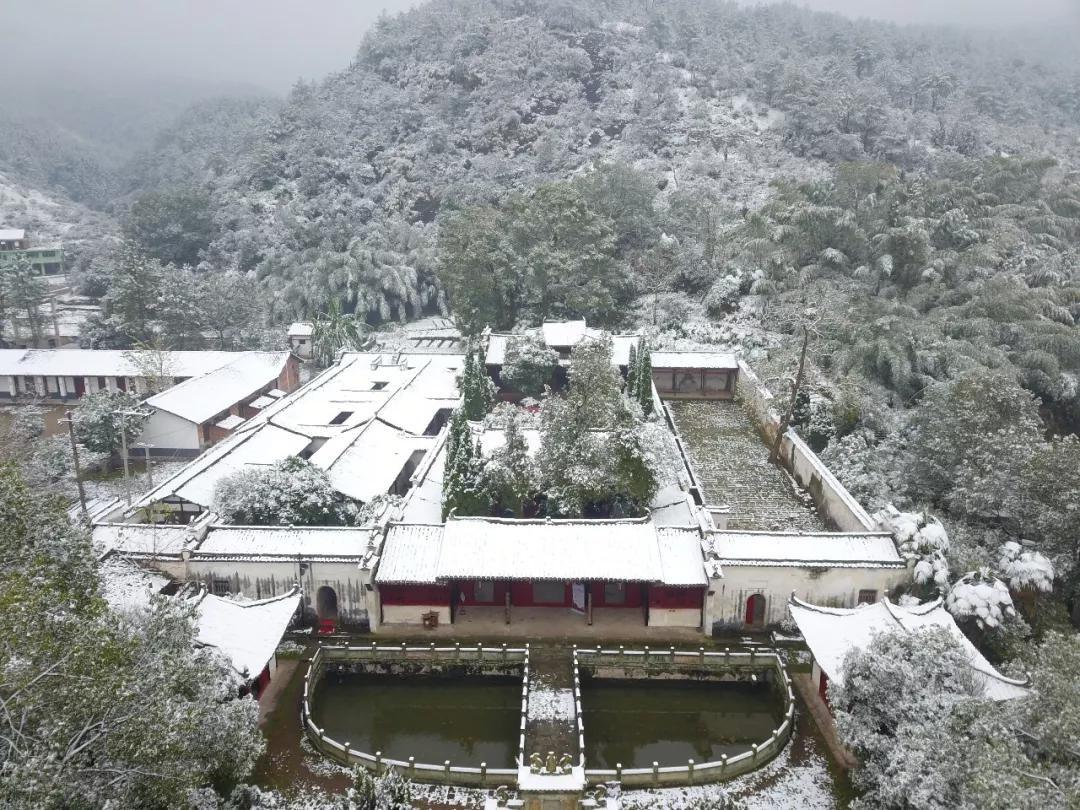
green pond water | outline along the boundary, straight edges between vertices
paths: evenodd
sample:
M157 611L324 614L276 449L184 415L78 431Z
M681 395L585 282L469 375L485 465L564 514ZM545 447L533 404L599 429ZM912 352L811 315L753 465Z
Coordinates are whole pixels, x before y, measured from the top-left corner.
M650 767L655 760L661 765L685 765L690 758L700 763L718 760L721 755L734 756L765 740L782 721L782 703L768 684L718 683L613 680L589 680L582 683L582 709L584 725L586 765L593 768L614 769L619 762L626 768Z
M404 760L413 755L417 762L440 765L447 759L457 766L477 767L484 761L491 768L512 768L517 750L521 695L521 679L500 677L446 678L419 676L389 676L328 673L317 689L312 710L313 720L334 740L350 743L353 749L373 753L380 750L384 757Z

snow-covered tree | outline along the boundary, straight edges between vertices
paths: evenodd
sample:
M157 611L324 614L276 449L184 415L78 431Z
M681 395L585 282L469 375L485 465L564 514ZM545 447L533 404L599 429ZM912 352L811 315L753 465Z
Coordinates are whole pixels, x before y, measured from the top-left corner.
M1017 541L1008 541L1000 547L997 567L1011 589L1016 591L1027 590L1042 592L1050 592L1053 587L1054 573L1053 566L1047 558L1037 551L1023 548Z
M0 469L0 684L0 795L10 807L173 807L185 805L188 791L211 784L227 790L247 775L265 745L257 726L258 706L254 700L237 698L237 679L218 651L196 647L191 606L162 596L144 611L113 613L101 598L95 558L86 532L67 523L64 505L45 493L32 491L11 468Z
M220 479L215 488L212 508L222 516L223 522L241 525L330 526L352 524L357 516L358 505L334 489L326 472L298 457L290 457L270 466L243 468Z
M949 567L948 563L949 541L946 530L938 519L925 513L901 512L890 504L874 514L871 519L883 530L891 532L902 557L907 560L915 560L913 579L918 584L944 589L949 584Z
M652 397L653 384L652 377L651 350L647 343L643 341L638 358L638 368L635 378L637 399L643 413L647 416L652 413L654 404Z
M447 447L442 490L442 511L444 520L452 513L460 517L489 514L492 496L487 489L483 473L483 460L478 441L474 442L464 407L458 407L452 416L447 439Z
M945 606L959 622L971 620L981 629L997 629L1007 620L1015 618L1016 614L1008 586L987 569L983 568L977 571L970 572L957 580L951 587L945 599Z
M313 323L312 342L313 357L320 366L327 367L334 363L340 351L357 350L363 348L365 341L366 325L353 315L343 313L339 300L335 298L330 301L325 312L316 317Z
M465 363L460 383L460 389L462 400L462 407L467 418L471 421L481 421L494 405L497 391L494 384L488 375L482 360L476 351L470 349L466 354Z
M75 434L80 443L99 453L114 453L121 449L121 437L125 434L129 449L150 415L150 411L140 406L141 399L138 395L122 392L99 391L83 397L73 412Z
M521 419L515 416L508 421L504 429L504 444L495 451L485 463L483 474L489 488L498 503L509 509L516 518L525 517L526 500L532 496L536 488L536 475L525 438L522 432Z
M978 692L971 681L968 660L954 638L944 629L933 628L914 633L887 633L876 636L866 648L852 650L845 661L843 685L829 684L829 700L841 738L860 761L852 780L861 793L851 806L855 808L954 808L964 785L964 754L954 737L951 723L959 705L974 700Z
M558 367L558 354L546 346L536 334L513 335L508 341L505 354L505 361L500 372L501 381L511 390L518 392L527 397L537 398L543 393L545 385L549 384L555 371Z

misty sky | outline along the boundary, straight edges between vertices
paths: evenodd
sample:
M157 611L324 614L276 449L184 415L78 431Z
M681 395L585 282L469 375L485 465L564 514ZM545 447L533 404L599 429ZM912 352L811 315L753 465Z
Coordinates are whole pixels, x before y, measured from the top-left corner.
M177 77L253 85L275 92L284 92L300 77L314 79L348 65L363 34L384 10L393 13L417 5L420 0L0 0L5 20L4 46L0 51L0 71L28 82L51 82L66 77ZM858 16L873 16L904 22L934 22L1009 25L1066 18L1080 19L1080 0L808 0L800 5Z

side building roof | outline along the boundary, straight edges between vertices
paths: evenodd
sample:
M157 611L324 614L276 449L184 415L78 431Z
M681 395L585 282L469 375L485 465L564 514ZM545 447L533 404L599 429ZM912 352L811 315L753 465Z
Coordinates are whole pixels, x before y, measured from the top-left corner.
M710 575L719 576L719 567L739 567L744 566L771 567L836 568L904 568L906 564L897 551L891 535L887 533L816 533L715 530L707 534L703 542L707 566L717 572Z
M907 608L887 600L850 609L822 607L805 602L792 596L788 606L791 614L819 666L832 681L843 684L843 664L849 650L866 648L877 634L893 632L912 633L927 627L939 627L947 630L964 652L979 683L983 686L986 697L995 700L1007 700L1030 695L1026 681L1008 678L997 671L965 636L939 600Z
M301 595L298 587L294 587L289 593L263 600L248 602L240 602L206 593L200 595L196 607L197 644L217 648L226 656L237 673L249 679L258 677L271 658L300 603Z
M290 354L286 352L245 352L227 364L208 373L185 381L147 399L144 404L173 414L196 424L202 424L235 405L277 379L285 367Z

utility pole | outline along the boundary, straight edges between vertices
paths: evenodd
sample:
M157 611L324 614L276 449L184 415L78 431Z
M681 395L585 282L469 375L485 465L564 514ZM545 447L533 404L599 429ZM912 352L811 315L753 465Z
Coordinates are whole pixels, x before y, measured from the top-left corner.
M137 445L142 447L144 451L145 465L148 478L149 487L152 489L154 485L152 472L151 459L149 451L152 446L149 444L144 443Z
M805 361L809 338L809 328L803 324L803 340L797 374L792 386L791 399L787 409L779 425L777 434L774 440L769 457L770 462L776 463L778 459L782 440L790 424L797 398L803 382Z
M127 444L126 431L126 424L122 421L121 429L122 459L123 463L125 490L126 501L129 507L132 502L132 498L129 471L129 465Z
M65 411L65 421L67 425L69 438L72 452L75 476L83 519L89 521L85 494L81 477L81 470L79 457L74 432L72 414L71 409Z

